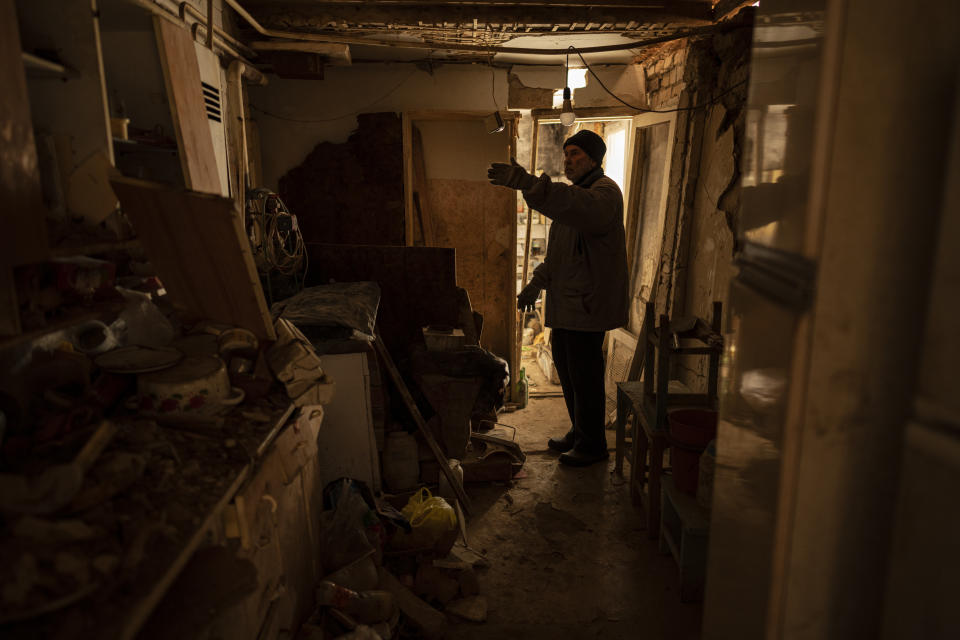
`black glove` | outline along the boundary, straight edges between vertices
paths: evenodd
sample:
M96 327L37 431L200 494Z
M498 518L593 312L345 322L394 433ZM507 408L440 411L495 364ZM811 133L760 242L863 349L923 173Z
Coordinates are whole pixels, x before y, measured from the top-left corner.
M509 188L523 190L529 189L537 183L537 178L529 174L523 167L518 164L514 158L511 158L511 164L501 163L492 163L488 171L488 178L492 184L500 186L505 186Z
M518 302L518 309L521 311L530 311L534 309L536 301L539 296L541 288L531 283L526 286L517 296Z

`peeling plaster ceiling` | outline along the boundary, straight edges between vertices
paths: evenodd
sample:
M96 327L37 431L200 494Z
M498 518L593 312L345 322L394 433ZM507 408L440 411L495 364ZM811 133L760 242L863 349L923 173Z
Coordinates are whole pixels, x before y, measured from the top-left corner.
M581 48L615 45L678 34L719 22L750 2L739 0L603 0L596 2L565 0L522 0L518 2L471 2L447 0L237 0L265 27L272 30L350 39L352 61L490 61L491 53L483 50L459 51L447 48L459 46L541 49L564 49L571 45ZM565 56L498 52L492 55L493 62L505 64L561 64ZM632 62L640 52L638 48L587 54L589 63L620 64ZM366 39L400 43L404 41L436 46L432 48L404 48L400 46L369 46L358 42ZM249 34L255 39L260 36L250 29Z

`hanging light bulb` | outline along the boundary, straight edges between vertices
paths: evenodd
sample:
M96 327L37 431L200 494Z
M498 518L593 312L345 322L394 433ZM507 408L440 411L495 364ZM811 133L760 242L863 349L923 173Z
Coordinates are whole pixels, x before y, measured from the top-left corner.
M569 86L569 49L566 56L565 66L563 98L560 120L561 124L566 127L573 125L576 119L576 115L573 111L571 100L571 90Z
M576 119L576 115L573 111L571 100L571 91L569 87L564 87L563 100L561 113L559 118L562 125L566 127L573 125Z

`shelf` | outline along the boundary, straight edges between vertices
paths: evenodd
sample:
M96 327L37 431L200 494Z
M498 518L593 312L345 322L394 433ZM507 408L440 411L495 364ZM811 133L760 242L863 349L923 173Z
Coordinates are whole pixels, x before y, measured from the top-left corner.
M138 248L140 244L138 239L132 239L130 240L95 243L85 245L71 246L51 247L49 255L53 258L58 258L82 255L94 255L108 253L115 251L120 251L133 248Z
M0 336L0 350L37 339L54 332L70 328L75 325L109 315L114 315L120 312L127 305L124 301L112 301L93 305L89 307L82 307L68 311L65 316L58 319L41 328L35 329L16 335Z
M177 146L164 146L140 142L133 140L125 139L114 137L113 141L116 151L123 153L158 153L171 154L175 155L178 151Z
M669 502L680 522L684 533L695 535L708 535L710 526L710 513L697 502L695 498L683 492L675 486L673 479L665 475L662 481L662 489L664 496L669 498Z
M21 54L28 76L35 77L66 79L80 77L78 72L60 63L48 60L27 52L22 52Z

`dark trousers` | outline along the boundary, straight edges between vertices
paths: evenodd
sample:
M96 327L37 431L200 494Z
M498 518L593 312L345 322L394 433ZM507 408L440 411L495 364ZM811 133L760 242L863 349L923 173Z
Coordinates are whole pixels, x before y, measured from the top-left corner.
M586 452L594 453L605 452L607 448L604 426L605 418L604 362L602 346L605 332L578 331L553 328L551 335L553 360L559 376L564 397L572 425L575 447Z

